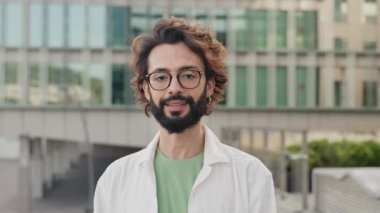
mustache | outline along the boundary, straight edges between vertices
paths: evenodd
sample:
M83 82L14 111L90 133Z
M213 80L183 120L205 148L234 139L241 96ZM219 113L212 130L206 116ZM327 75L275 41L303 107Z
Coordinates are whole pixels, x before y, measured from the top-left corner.
M184 101L188 104L193 104L195 103L193 98L191 97L186 97L182 95L178 94L174 94L176 95L169 96L168 98L162 99L160 101L160 106L163 106L168 103L167 102L175 100L179 100Z

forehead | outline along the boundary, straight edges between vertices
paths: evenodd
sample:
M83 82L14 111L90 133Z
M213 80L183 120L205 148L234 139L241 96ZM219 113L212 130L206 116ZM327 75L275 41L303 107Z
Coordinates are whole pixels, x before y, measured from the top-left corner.
M175 44L162 44L157 46L153 48L148 58L148 62L149 66L148 73L150 73L157 69L166 70L172 72L179 71L183 67L187 67L192 66L197 67L200 71L204 69L204 65L201 59L198 55L191 51L189 47L187 47L183 42Z

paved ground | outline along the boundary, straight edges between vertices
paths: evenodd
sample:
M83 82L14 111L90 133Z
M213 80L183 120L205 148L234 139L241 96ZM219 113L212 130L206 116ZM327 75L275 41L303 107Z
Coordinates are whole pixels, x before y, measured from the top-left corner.
M69 171L64 180L56 183L53 190L48 191L44 199L35 201L33 204L33 209L31 213L85 213L88 202L87 167L85 159L81 161L81 162L74 166L70 172ZM7 160L0 160L0 213L17 213L17 161ZM277 191L277 201L278 213L293 213L301 209L301 199L300 195L293 195L286 194L285 199L281 199ZM96 159L100 162L103 163L97 171L97 175L100 175L102 166L104 167L110 159Z

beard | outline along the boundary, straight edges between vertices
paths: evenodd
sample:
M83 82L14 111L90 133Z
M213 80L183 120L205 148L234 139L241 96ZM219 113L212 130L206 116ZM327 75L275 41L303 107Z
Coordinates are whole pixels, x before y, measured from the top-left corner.
M198 123L203 115L205 115L207 108L207 102L206 91L205 89L197 102L196 103L192 97L186 97L179 94L174 95L169 97L165 99L161 99L158 106L154 103L152 97L150 99L151 111L154 116L161 126L165 128L170 134L175 133L181 133ZM170 113L171 117L167 116L164 111L164 107L168 101L172 101L173 100L179 100L183 101L188 104L190 109L188 113L182 117L180 117L180 112L175 111Z

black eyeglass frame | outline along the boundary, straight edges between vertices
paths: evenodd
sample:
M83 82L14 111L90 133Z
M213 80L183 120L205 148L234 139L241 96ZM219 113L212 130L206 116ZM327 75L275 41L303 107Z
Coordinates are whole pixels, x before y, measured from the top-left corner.
M171 84L173 77L169 72L157 71L159 72L153 72L149 74L145 75L145 79L153 90L160 91L167 89ZM180 85L182 88L187 89L193 89L198 87L200 83L202 76L203 75L201 71L197 70L185 70L180 72L175 76L177 80L177 81ZM150 77L151 75L156 73L160 73L161 72L168 74L170 78L169 81L168 85L165 88L161 89L157 89L152 86L150 81ZM179 79L180 74L185 71L191 71L195 72L199 74L199 79L197 84L193 87L184 87Z

